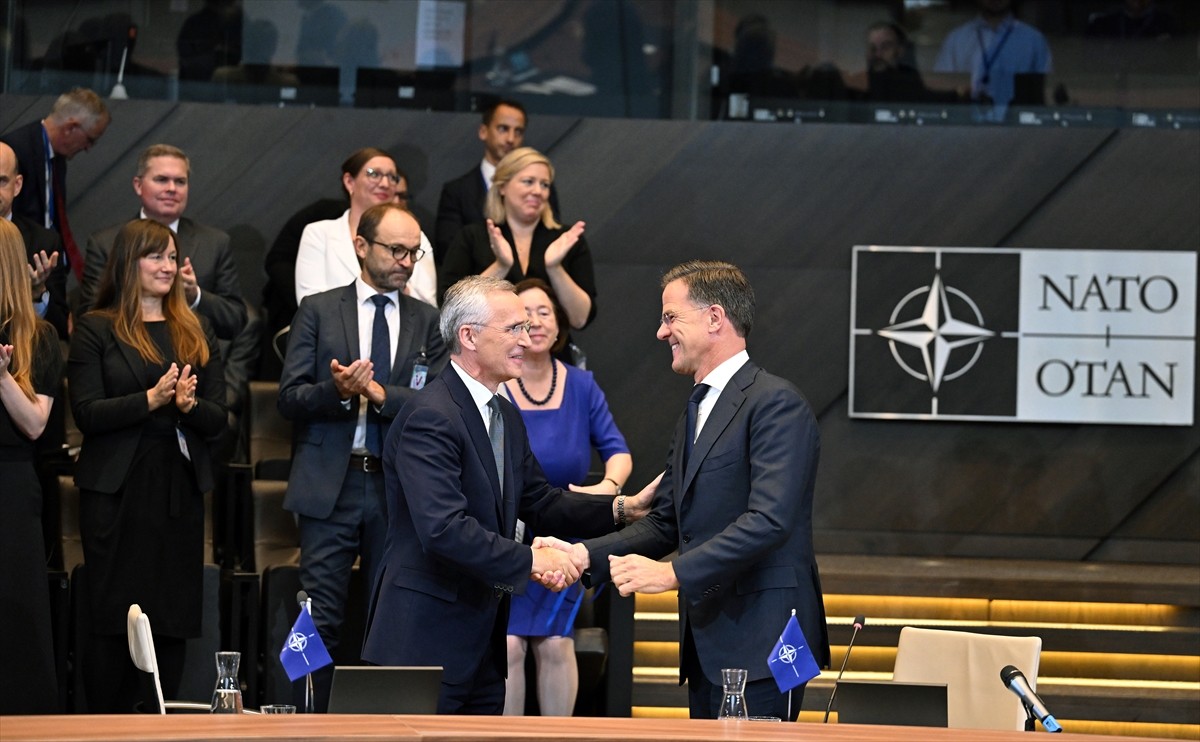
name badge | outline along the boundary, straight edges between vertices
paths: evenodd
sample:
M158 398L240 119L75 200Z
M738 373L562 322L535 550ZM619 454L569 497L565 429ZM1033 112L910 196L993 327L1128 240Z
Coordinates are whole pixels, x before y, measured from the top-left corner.
M413 389L419 390L423 388L427 380L428 366L421 364L414 364L409 386Z
M182 431L179 427L176 427L177 437L179 448L183 456L190 462L191 458L186 439Z

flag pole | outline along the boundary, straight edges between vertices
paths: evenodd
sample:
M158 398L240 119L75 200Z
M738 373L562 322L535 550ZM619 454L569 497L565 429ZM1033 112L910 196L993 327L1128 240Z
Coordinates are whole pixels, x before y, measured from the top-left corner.
M791 707L793 696L794 687L788 690L787 709L787 720L791 722ZM791 616L793 619L796 615L796 610L793 608L791 611Z
M310 714L315 713L315 696L312 672L306 673L305 700L305 713ZM312 614L311 606L312 602L311 597L307 597L303 609L306 610L311 618Z

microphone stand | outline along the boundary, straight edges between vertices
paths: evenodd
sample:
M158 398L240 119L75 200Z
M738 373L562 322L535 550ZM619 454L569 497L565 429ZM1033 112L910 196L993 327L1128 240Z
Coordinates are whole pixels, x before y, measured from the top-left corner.
M305 707L304 714L315 714L315 697L313 677L311 671L305 675ZM312 603L311 598L306 596L306 600L302 604L301 610L306 610L311 618L312 613L311 607Z
M822 723L828 723L829 718L838 687L840 681L846 668L851 651L858 633L862 628L865 622L864 618L860 616L854 619L853 632L836 679L825 711L824 718Z
M1036 717L1032 705L1028 703L1022 698L1022 704L1027 716L1024 726L1025 726L1024 731L1031 732L1036 732Z

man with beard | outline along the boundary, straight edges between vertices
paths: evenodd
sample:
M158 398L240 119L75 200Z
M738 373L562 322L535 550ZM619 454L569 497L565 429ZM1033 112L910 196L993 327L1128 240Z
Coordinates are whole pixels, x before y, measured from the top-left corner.
M422 257L421 230L414 216L390 201L366 209L359 221L353 244L362 272L350 285L304 297L293 320L280 384L279 409L294 425L294 452L284 507L297 515L301 542L300 583L312 599L315 624L327 648L332 652L339 642L352 566L360 555L362 576L370 586L384 552L387 524L381 456L383 440L392 419L413 394L442 369L448 357L438 329L438 310L403 293L415 263ZM332 666L314 674L317 711L327 708Z

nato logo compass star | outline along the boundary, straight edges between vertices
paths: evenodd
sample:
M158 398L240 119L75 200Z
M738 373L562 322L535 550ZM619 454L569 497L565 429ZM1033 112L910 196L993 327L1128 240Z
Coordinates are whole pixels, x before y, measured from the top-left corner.
M935 273L932 283L914 290L901 299L892 312L889 326L878 330L877 334L889 341L889 348L898 365L910 376L929 383L935 396L943 382L955 379L969 371L981 355L983 342L997 335L983 326L983 318L976 304L965 293L944 284L939 273ZM952 295L967 306L974 315L975 324L953 316L950 299ZM924 369L916 369L903 358L898 345L916 348L921 354ZM919 316L912 320L896 321L901 317L910 314L904 310L926 293L924 305ZM973 347L974 352L970 359L953 368L949 365L953 352Z

